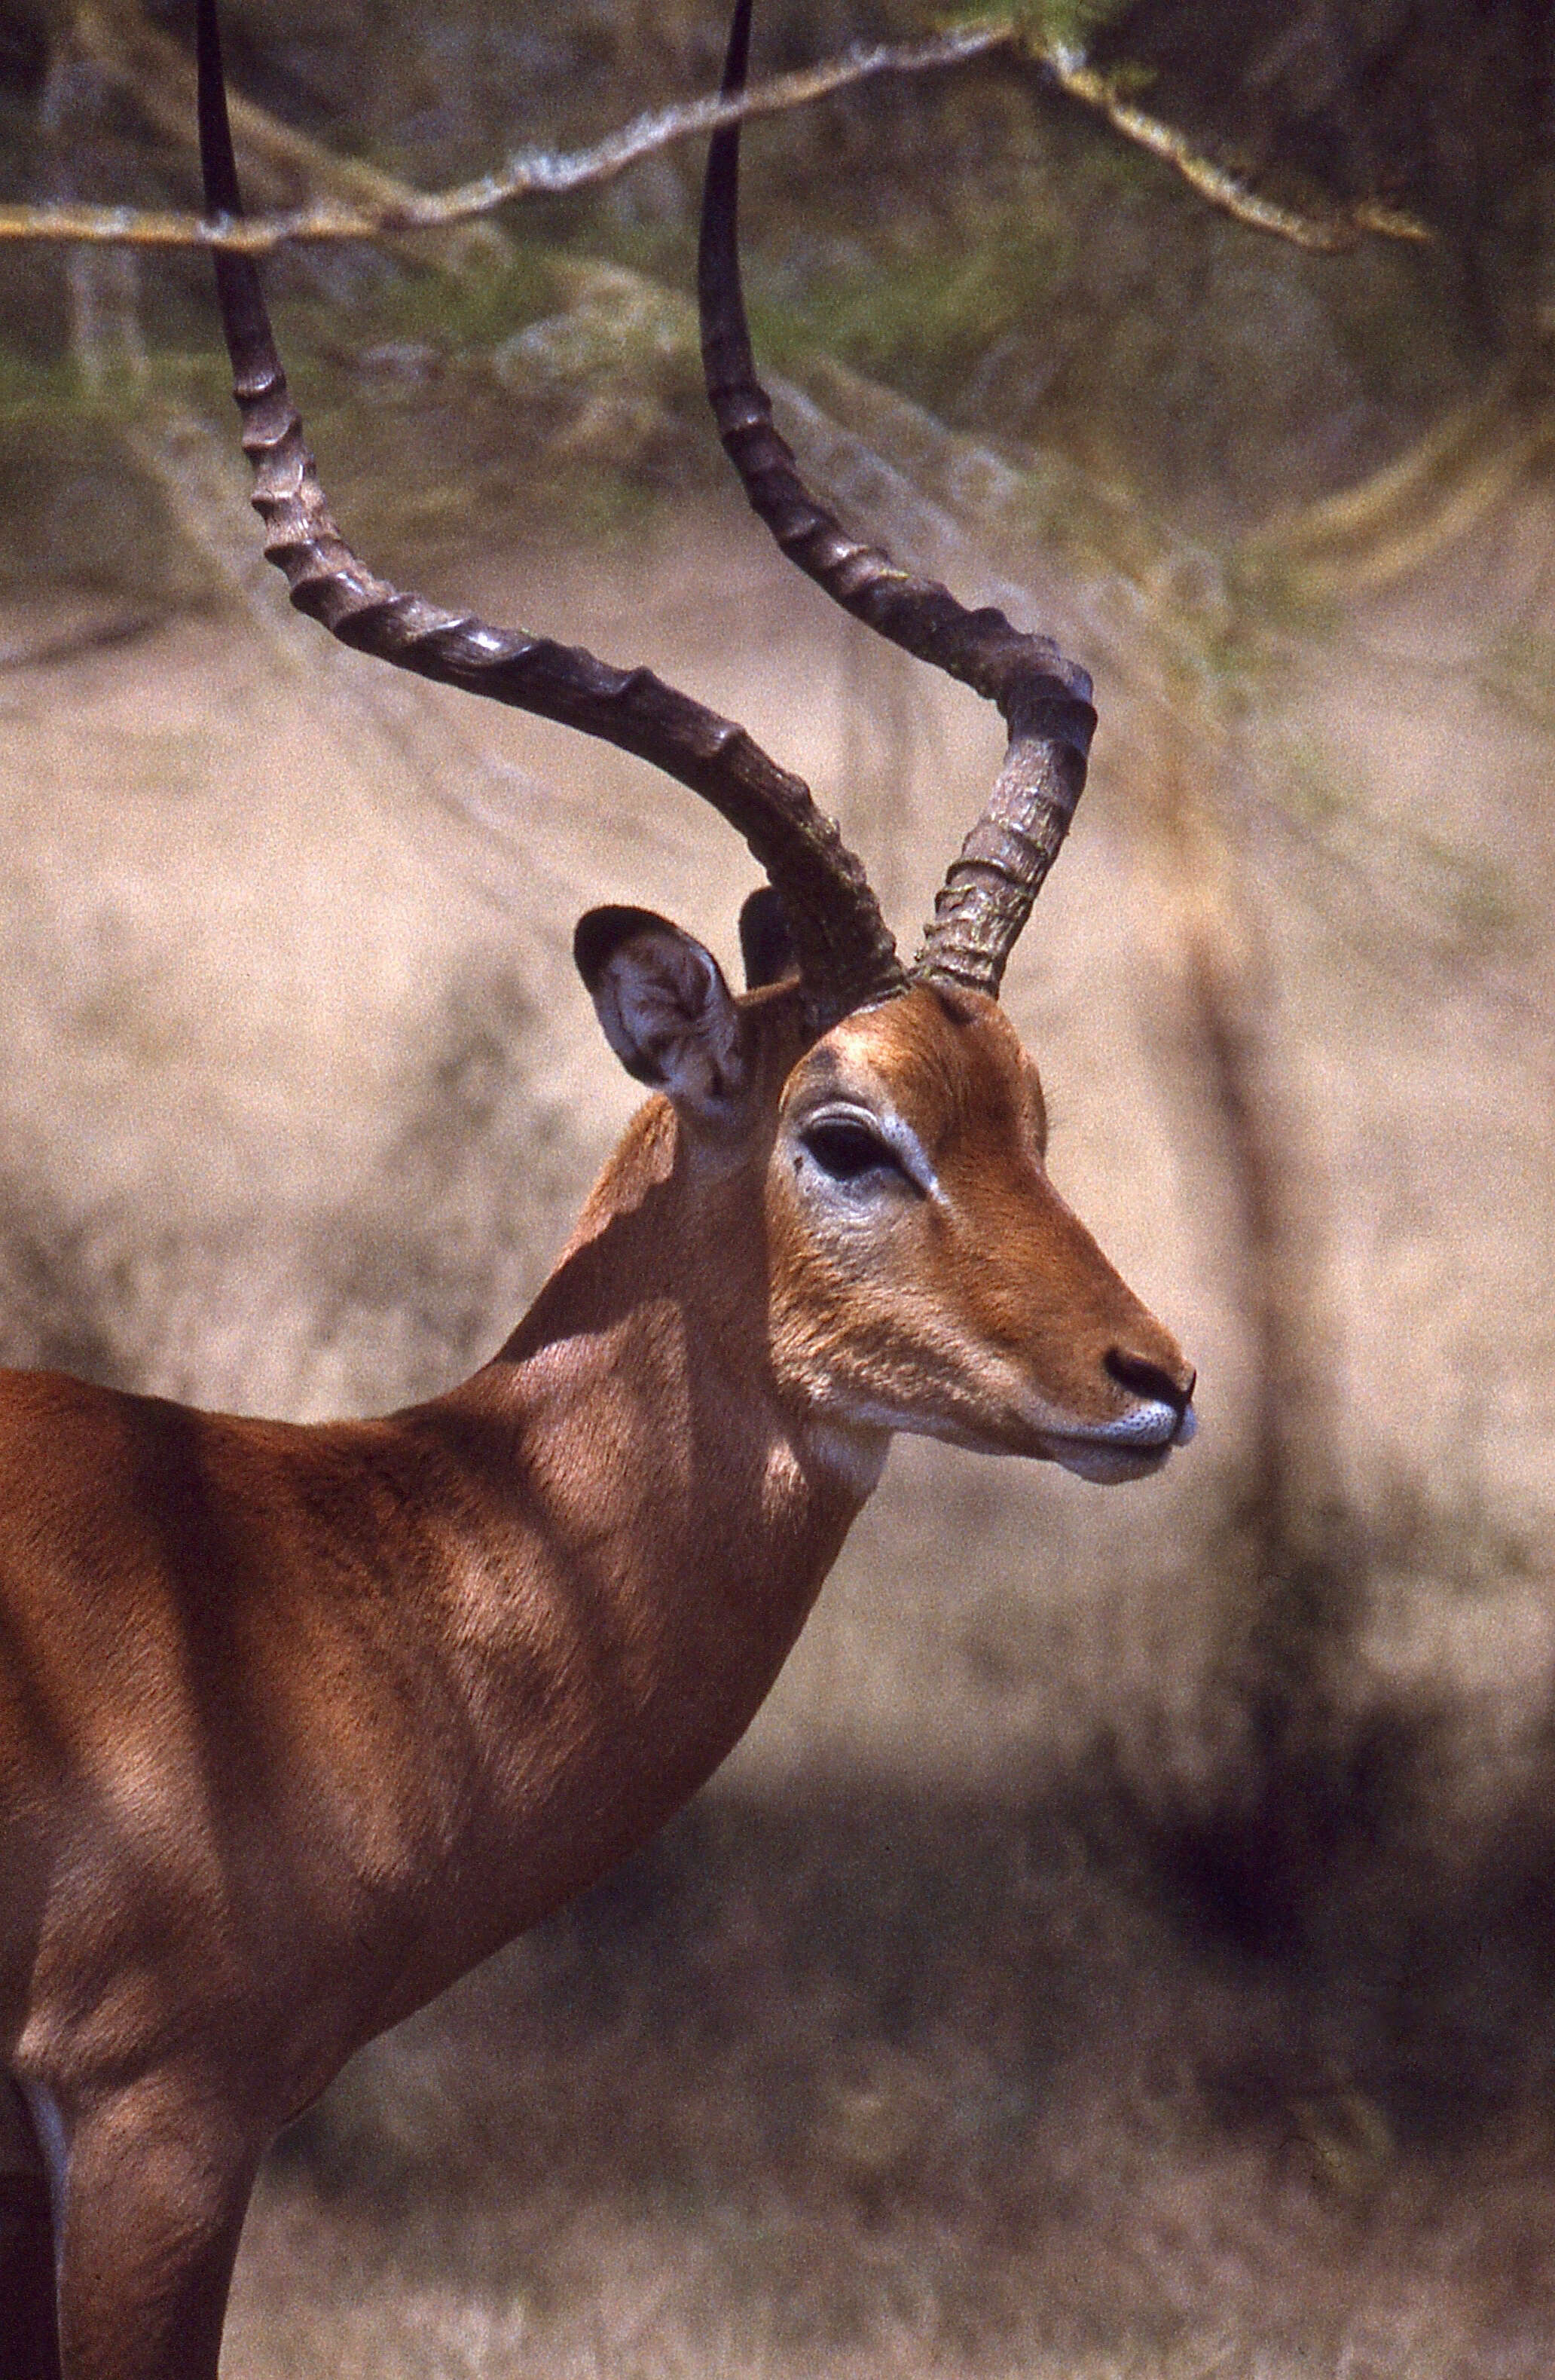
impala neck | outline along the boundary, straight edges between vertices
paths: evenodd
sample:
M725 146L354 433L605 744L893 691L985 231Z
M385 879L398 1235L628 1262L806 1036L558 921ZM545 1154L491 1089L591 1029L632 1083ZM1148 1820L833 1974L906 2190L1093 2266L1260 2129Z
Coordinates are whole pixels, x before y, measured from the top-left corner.
M634 1438L646 1427L659 1449L652 1475L662 1487L675 1475L688 1496L726 1497L735 1474L785 1454L796 1465L805 1502L828 1537L840 1511L844 1530L879 1483L890 1439L884 1430L844 1428L817 1415L777 1375L772 1362L765 1184L772 1131L723 1147L690 1140L667 1099L656 1099L639 1110L598 1181L551 1277L498 1357L459 1393L515 1402L520 1411L577 1381L577 1392L631 1412ZM783 1564L800 1548L778 1531L771 1539L758 1512L740 1516L747 1556L765 1547ZM650 1380L673 1391L671 1403L652 1410L646 1402ZM635 1352L645 1367L634 1377L620 1362ZM775 1520L784 1500L772 1503L770 1480L762 1502ZM612 1493L619 1488L623 1446L613 1467Z
M768 1283L763 1192L770 1134L754 1148L746 1138L727 1148L692 1142L667 1099L656 1097L638 1111L600 1176L549 1280L492 1366L526 1366L593 1333L613 1330L634 1315L674 1309L684 1330L704 1342L704 1352L736 1365L743 1378L771 1374L766 1356Z
M664 1100L639 1113L599 1183L554 1272L499 1356L457 1390L391 1426L458 1463L458 1641L475 1650L470 1678L484 1699L495 1673L541 1710L502 1797L521 1839L571 1843L553 1881L569 1891L648 1832L707 1776L747 1729L800 1629L849 1526L881 1475L886 1435L820 1428L783 1395L769 1356L763 1192L766 1151L694 1145ZM550 1877L535 1877L541 1903L552 1899Z

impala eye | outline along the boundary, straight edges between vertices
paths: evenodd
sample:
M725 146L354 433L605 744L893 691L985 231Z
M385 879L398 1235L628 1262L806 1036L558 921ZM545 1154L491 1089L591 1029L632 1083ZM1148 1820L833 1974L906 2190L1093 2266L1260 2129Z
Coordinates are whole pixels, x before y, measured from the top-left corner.
M864 1124L849 1120L834 1118L811 1123L801 1135L802 1145L823 1172L835 1181L851 1182L871 1172L902 1172L900 1162L892 1148Z

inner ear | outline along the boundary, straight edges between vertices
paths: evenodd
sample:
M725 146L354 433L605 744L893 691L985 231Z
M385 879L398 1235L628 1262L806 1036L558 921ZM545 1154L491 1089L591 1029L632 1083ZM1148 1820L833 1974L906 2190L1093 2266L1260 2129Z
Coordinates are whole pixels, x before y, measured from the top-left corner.
M574 955L607 1039L629 1075L666 1093L677 1105L708 1118L726 1118L744 1092L750 1078L747 1025L714 957L699 941L665 918L645 909L612 906L587 912L574 933Z

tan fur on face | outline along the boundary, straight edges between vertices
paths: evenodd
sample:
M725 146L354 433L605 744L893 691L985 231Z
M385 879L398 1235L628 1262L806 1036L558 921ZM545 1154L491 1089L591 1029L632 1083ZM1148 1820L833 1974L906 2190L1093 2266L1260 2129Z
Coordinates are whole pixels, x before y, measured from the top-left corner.
M1130 1396L1105 1366L1113 1352L1157 1369L1185 1393L1193 1377L1174 1340L1134 1296L1053 1187L1045 1171L1046 1122L1039 1078L1000 1008L982 995L917 987L905 997L846 1019L796 1066L784 1094L784 1124L769 1188L769 1225L777 1257L773 1325L780 1366L802 1392L832 1410L943 1436L986 1450L1043 1454L1053 1439L1111 1423L1127 1409ZM900 1120L921 1148L931 1171L931 1195L888 1203L851 1230L803 1196L791 1143L806 1118L836 1099Z

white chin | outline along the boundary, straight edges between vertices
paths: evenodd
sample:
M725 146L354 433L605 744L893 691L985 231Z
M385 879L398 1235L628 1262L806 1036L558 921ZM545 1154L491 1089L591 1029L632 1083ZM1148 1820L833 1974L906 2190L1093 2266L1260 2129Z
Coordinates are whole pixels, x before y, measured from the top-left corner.
M1143 1479L1161 1470L1172 1450L1170 1443L1148 1448L1128 1449L1098 1443L1058 1441L1051 1446L1051 1459L1071 1472L1093 1484L1111 1485Z

